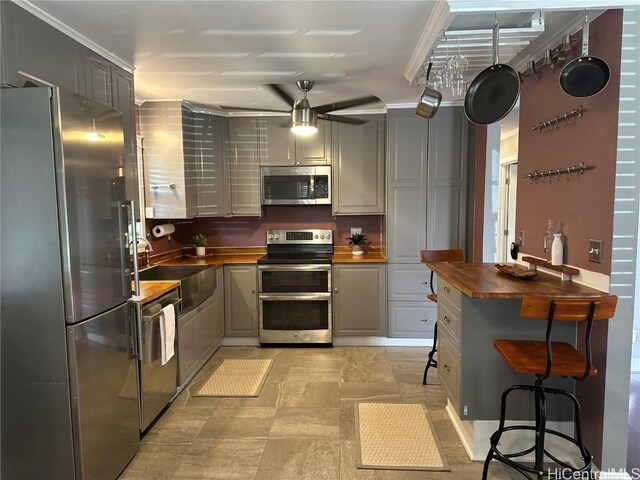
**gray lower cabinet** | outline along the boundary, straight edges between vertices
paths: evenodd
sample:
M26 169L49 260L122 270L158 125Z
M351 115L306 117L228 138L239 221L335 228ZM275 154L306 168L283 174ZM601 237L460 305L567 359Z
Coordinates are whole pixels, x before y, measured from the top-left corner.
M437 308L435 303L431 302L395 301L388 301L389 319L389 337L410 338L432 338L437 317Z
M333 327L335 336L345 335L382 336L387 336L386 297L386 264L334 264L332 270L332 282L334 290L333 299Z
M224 280L225 294L224 304L225 312L225 335L229 337L258 337L257 275L257 265L224 265L225 276Z
M227 154L231 208L231 214L238 216L262 216L261 202L259 138L260 134L257 118L243 117L229 119L229 138Z
M229 122L227 118L203 113L195 113L194 118L196 130L196 190L197 194L196 211L196 216L211 217L227 216L231 215L230 202L230 194L227 181L226 148Z
M356 125L337 123L333 123L333 170L332 203L334 215L365 214L383 214L385 210L384 196L385 176L384 147L385 137L385 115L368 115L357 117L369 122L362 125Z
M224 268L217 268L216 273L216 288L214 292L214 344L219 345L224 335L224 324L225 316L224 299L225 295L224 282Z
M178 319L178 354L179 376L178 385L183 386L201 368L218 346L221 340L219 320L216 315L216 293L203 302L200 306ZM222 289L222 285L216 285L216 292Z
M514 384L533 384L534 376L514 373L493 346L493 341L499 338L533 340L541 340L545 337L546 322L520 318L521 298L471 298L440 278L438 290L437 316L438 320L438 376L450 402L461 420L498 420L500 415L500 396L505 389ZM507 414L510 420L533 420L534 408L533 395L516 394L511 400ZM548 395L548 420L569 420L573 417L570 403L556 395ZM575 344L576 332L573 322L558 322L554 326L554 340ZM573 391L574 383L572 379L552 378L545 382L545 386Z

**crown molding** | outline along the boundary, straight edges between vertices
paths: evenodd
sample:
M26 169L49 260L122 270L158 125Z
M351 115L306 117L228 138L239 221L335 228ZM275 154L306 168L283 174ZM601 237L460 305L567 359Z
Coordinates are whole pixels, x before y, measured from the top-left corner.
M414 80L441 33L443 29L446 29L452 21L453 17L450 13L449 3L445 1L438 1L431 12L424 29L408 63L404 73L404 77L409 83L413 83Z
M33 4L28 0L11 0L17 5L78 42L107 59L114 64L133 74L135 67L129 63L104 48L93 41L62 22Z

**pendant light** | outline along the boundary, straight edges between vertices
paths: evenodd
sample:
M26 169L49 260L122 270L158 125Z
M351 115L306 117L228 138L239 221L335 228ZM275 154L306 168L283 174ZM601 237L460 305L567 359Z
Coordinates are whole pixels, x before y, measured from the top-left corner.
M317 131L317 113L309 107L310 105L307 99L307 93L313 86L313 82L304 80L302 86L298 86L303 92L304 98L296 101L293 107L292 114L292 121L291 132L296 135L303 136L307 136L315 134ZM304 85L305 82L309 85Z

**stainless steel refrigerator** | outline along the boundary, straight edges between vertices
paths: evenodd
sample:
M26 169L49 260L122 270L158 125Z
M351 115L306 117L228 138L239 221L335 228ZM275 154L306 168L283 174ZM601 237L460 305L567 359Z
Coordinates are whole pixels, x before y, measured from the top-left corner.
M1 265L1 404L0 476L3 480L48 479L115 480L138 450L139 436L134 308L127 302L131 295L128 248L126 235L129 209L124 197L122 116L118 111L73 93L54 88L0 89Z

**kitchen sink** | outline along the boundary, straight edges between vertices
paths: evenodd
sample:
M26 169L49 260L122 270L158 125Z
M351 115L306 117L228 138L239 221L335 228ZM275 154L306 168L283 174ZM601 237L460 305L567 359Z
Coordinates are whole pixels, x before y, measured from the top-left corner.
M180 315L185 314L199 305L212 295L216 287L216 268L212 265L178 265L174 266L164 265L158 265L139 271L139 277L141 281L148 280L175 280L181 282L182 300L180 307Z

